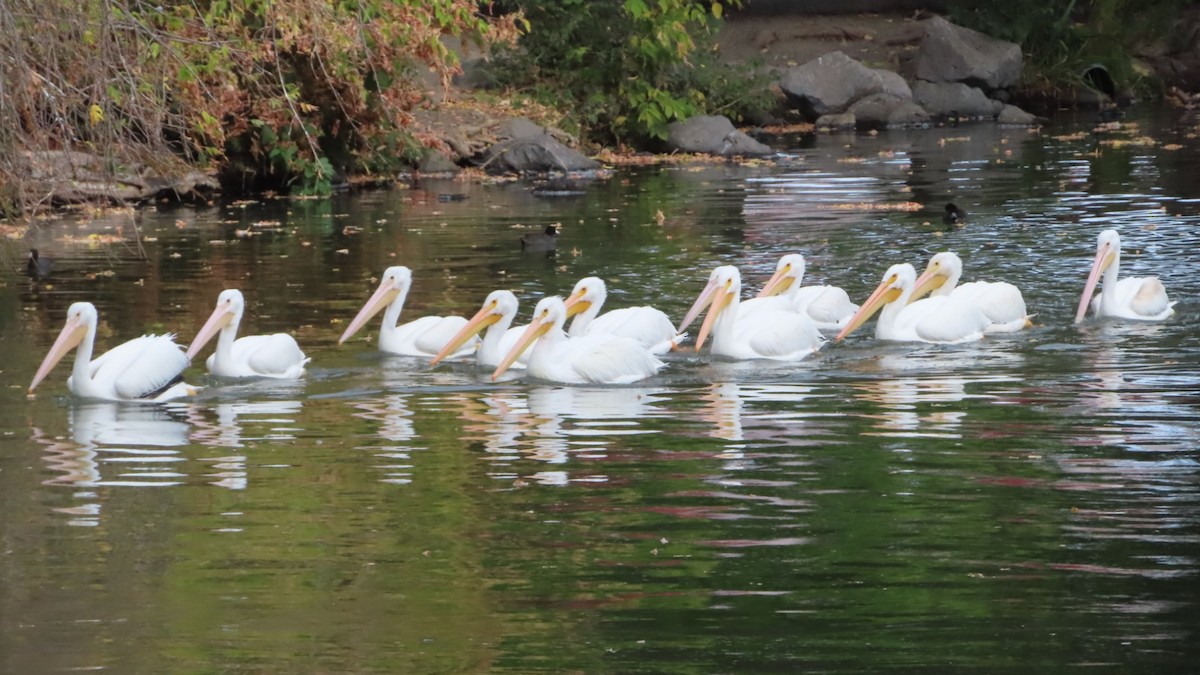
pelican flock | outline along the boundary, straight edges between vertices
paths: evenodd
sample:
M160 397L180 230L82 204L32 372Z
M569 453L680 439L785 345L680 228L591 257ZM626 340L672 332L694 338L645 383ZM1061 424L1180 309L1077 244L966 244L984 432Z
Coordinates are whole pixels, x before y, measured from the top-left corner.
M413 282L409 267L395 266L386 269L377 287L337 340L341 345L383 311L377 348L385 353L429 359L431 364L469 357L495 380L512 368L523 368L530 378L567 384L626 384L654 376L666 366L659 357L682 346L685 328L707 310L694 347L699 352L711 336L710 355L723 359L797 361L819 351L825 343L822 331L844 340L878 312L874 336L880 340L951 344L978 341L988 334L1019 331L1031 326L1022 291L1007 281L961 283L963 262L953 251L934 255L919 278L911 263L892 264L870 296L857 306L842 288L826 285L802 286L806 261L800 253L783 255L758 297L741 300L742 278L736 266L722 265L712 271L704 288L676 328L665 312L649 306L627 307L602 312L608 288L600 277L581 278L566 299L551 295L538 302L529 326L513 327L519 306L516 294L505 289L490 293L471 320L458 316L427 316L400 324L401 313ZM68 308L67 321L28 386L31 394L72 348L78 352L66 387L76 396L93 399L158 402L195 394L199 389L182 381L191 360L215 336L218 344L205 363L212 376L236 378L299 378L309 360L292 336L282 333L236 338L245 310L245 300L240 290L227 289L218 296L217 305L185 351L170 335L147 335L130 340L92 359L99 315L91 302L77 302ZM1098 237L1096 252L1074 319L1082 322L1090 306L1095 317L1161 322L1174 314L1174 304L1158 277L1119 278L1121 243L1116 230L1104 230Z

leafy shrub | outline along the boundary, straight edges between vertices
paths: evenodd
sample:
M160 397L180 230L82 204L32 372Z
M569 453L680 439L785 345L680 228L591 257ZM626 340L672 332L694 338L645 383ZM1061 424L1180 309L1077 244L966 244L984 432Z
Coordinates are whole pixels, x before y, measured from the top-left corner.
M19 160L23 152L40 149L79 149L113 158L164 163L182 161L215 167L236 182L255 187L287 188L312 193L328 191L335 171L386 171L416 152L422 140L408 133L412 111L422 103L427 87L417 76L424 69L446 83L460 66L443 39L448 34L485 45L516 38L515 17L489 20L478 13L475 0L208 0L204 2L148 2L144 0L8 0L0 5L0 76L0 186L20 184L27 169Z
M493 68L498 85L520 89L547 103L568 104L593 140L640 143L656 138L665 138L668 123L714 109L711 95L736 118L743 108L761 105L763 99L750 96L746 85L751 78L744 73L732 77L719 67L704 43L723 14L723 4L687 0L515 0L507 4L520 10L528 28L515 47L498 50Z

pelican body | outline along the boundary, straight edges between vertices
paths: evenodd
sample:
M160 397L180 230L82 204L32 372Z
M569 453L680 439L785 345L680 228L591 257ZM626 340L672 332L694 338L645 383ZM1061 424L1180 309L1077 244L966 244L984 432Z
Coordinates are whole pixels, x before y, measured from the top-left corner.
M553 296L541 299L535 308L533 320L492 374L493 380L503 374L530 345L536 341L528 360L526 373L537 379L568 384L624 384L638 381L655 375L665 364L634 339L617 335L601 333L570 337L563 330L567 315L566 305L560 297Z
M171 335L146 335L121 344L93 360L92 356L98 320L97 310L90 302L76 302L68 308L66 323L38 369L29 387L30 394L61 359L73 348L78 347L72 374L67 381L68 389L78 397L113 401L158 402L195 394L198 389L182 382L182 372L189 364L189 359Z
M915 287L916 275L913 265L902 263L890 267L876 289L835 339L840 341L857 329L876 312L880 313L876 328L876 338L882 340L907 341L946 344L964 343L981 339L991 322L977 306L962 299L949 296L927 298L908 303Z
M828 285L801 286L806 268L806 262L802 254L788 254L781 257L777 264L776 270L755 300L774 297L787 298L792 310L808 316L822 332L836 333L846 324L858 309L843 289Z
M986 334L1014 332L1030 327L1031 323L1021 291L1011 283L977 281L958 285L962 272L962 262L959 256L952 252L941 252L931 258L925 270L917 279L909 302L915 302L928 293L933 297L954 297L976 305L988 318L991 324L984 330Z
M397 325L412 281L411 270L404 266L393 266L386 270L376 290L354 318L339 339L339 344L346 341L380 311L386 308L378 343L380 350L392 354L430 358L436 356L447 343L468 321L461 316L426 316L401 325ZM454 353L454 357L468 357L477 347L478 337L473 337L458 351Z
M1166 289L1157 276L1119 278L1121 245L1119 235L1114 229L1102 231L1098 237L1097 251L1076 314L1075 323L1081 322L1085 316L1090 300L1094 316L1147 321L1160 321L1172 316L1175 302L1169 300ZM1097 283L1102 280L1104 290L1092 300Z
M665 313L652 307L646 306L622 308L599 314L607 296L605 281L597 277L587 277L578 281L565 303L568 318L574 317L567 333L571 337L602 333L628 337L636 341L654 354L664 354L677 345L685 336L676 332L672 323Z
M484 335L475 353L476 363L480 366L494 368L499 365L506 353L511 350L525 330L526 326L510 327L518 310L518 300L510 290L496 290L487 296L480 310L449 340L432 360L431 365L435 365L449 356L457 352L473 337L482 331ZM525 368L528 353L524 353L512 364L512 368Z
M713 336L711 354L737 360L764 359L788 361L801 359L819 350L824 341L814 323L806 315L795 312L762 309L747 315L739 311L741 286L740 272L734 266L719 266L711 273L708 283L685 317L683 325L690 323L707 307L708 311L697 339L695 350L699 351L710 332Z
M309 361L292 336L281 333L236 338L237 331L244 314L244 297L238 289L228 289L220 292L215 309L189 346L186 355L190 361L215 335L219 335L216 349L206 362L207 369L213 376L232 378L261 377L284 379L295 379L303 374L305 364Z

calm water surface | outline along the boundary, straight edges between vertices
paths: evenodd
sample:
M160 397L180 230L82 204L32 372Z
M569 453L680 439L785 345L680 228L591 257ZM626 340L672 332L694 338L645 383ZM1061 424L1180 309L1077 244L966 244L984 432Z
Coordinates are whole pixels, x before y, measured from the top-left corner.
M1136 132L1095 137L1087 120L1060 120L1041 134L981 127L798 139L777 162L621 171L572 198L540 199L523 183L481 185L449 182L314 201L272 201L77 218L39 224L24 240L4 243L0 318L0 672L724 672L1185 672L1200 664L1200 346L1199 342L1200 154L1196 124L1167 113L1145 115ZM691 352L671 355L664 373L637 386L601 388L548 386L377 354L370 332L340 346L335 341L387 265L408 264L416 280L405 315L472 314L490 289L510 287L524 307L593 273L609 280L611 306L650 303L679 318L716 264L736 264L756 289L784 251L807 254L810 280L839 284L861 301L893 261L917 264L946 248L962 254L969 278L1005 279L1022 287L1036 325L1026 332L956 348L876 343L869 328L799 364L722 363ZM248 298L244 332L293 332L314 361L302 382L213 383L195 366L188 379L208 387L194 399L161 407L87 403L66 395L64 362L29 400L24 391L74 300L91 300L101 312L100 349L149 331L173 331L189 342L225 287L240 287ZM1160 275L1178 303L1176 317L1162 324L1071 323L1100 229L1119 228L1126 246L1122 272ZM563 228L557 256L521 254L518 236L557 221ZM30 244L58 260L52 278L36 285L17 272ZM972 213L965 228L942 227L939 209L950 200Z

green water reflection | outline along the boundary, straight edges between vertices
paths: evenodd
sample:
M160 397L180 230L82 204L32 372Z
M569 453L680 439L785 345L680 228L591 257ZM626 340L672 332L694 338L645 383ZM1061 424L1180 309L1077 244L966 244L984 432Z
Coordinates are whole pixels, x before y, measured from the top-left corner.
M1200 154L1187 129L1168 117L1140 121L1158 145L1106 147L1068 121L1043 133L973 128L818 139L771 164L673 167L617 173L572 199L538 199L525 184L476 185L444 181L335 199L173 209L45 224L3 250L14 265L29 244L58 259L54 277L38 284L6 272L0 311L0 670L7 672L664 672L1181 672L1195 667L1196 559L1200 555L1195 251L1200 240L1200 201L1184 173ZM597 272L608 280L613 306L650 303L678 318L716 263L735 263L756 288L784 250L804 251L814 280L839 284L860 300L892 261L917 263L945 247L960 251L971 274L1020 284L1037 324L1027 332L958 348L876 344L868 331L796 365L714 363L695 353L672 354L663 375L634 387L576 388L489 379L463 364L430 369L414 360L379 356L371 339L335 342L385 266L405 263L416 279L405 315L472 313L490 289L513 288L526 315L537 298ZM226 285L247 294L246 332L292 332L314 361L303 382L211 383L195 400L155 408L86 403L66 398L63 365L27 400L24 389L73 301L91 299L102 315L101 349L154 329L190 339ZM1179 303L1177 318L1160 325L1070 324L1098 229L1117 226L1130 243L1127 271L1160 274ZM564 229L556 256L520 254L518 235L557 222ZM936 216L950 196L973 214L968 227L945 230Z

